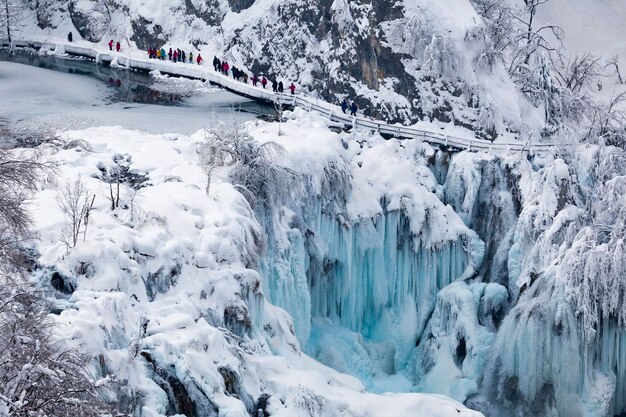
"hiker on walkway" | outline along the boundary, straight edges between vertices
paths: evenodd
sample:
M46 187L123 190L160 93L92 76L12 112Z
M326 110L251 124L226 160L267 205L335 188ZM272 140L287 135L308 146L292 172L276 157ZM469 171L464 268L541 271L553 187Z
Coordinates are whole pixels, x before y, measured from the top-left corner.
M218 58L215 56L214 56L212 64L215 71L219 70L218 69Z
M177 50L174 50L172 56L172 58L173 62L177 62L178 58L178 54Z
M177 54L177 62L180 62L181 58L181 51L179 48L176 50Z
M295 93L296 87L293 83L294 82L292 82L289 87L290 90L292 95L296 94Z
M357 108L358 110L356 102L353 101L350 108L350 112L351 116L356 116Z
M170 46L168 53L168 57L171 62L172 58L173 52L171 47Z
M263 89L265 89L268 82L265 76L264 75L261 81L261 82Z
M284 89L283 82L281 81L279 81L278 86L278 91L279 93L283 93Z
M193 64L193 54L191 51L189 54L189 63L192 64Z
M73 42L73 35L71 31L70 31L67 36L68 42Z
M346 100L344 98L341 103L341 108L343 113L345 114L348 107L348 104Z
M228 70L229 72L230 67L228 63L229 62L224 61L222 67L224 75L228 75Z
M247 84L248 80L248 74L245 72L244 71L242 75L243 77L243 82Z
M114 50L113 49L114 41L113 42L112 38L108 44L110 51Z
M200 54L199 53L196 59L198 65L200 65L203 60Z
M252 78L252 85L256 87L258 80L258 78L256 74L254 74Z
M276 80L274 80L276 79L272 80L272 89L275 94L277 91L278 84Z
M181 54L181 62L184 63L186 62L186 55L185 51L182 51Z
M166 53L164 48L161 48L161 60L165 60Z
M119 52L120 52L121 46L120 42L118 41L116 44L116 51Z
M239 71L237 67L233 66L232 69L232 73L233 79L238 80L238 77Z

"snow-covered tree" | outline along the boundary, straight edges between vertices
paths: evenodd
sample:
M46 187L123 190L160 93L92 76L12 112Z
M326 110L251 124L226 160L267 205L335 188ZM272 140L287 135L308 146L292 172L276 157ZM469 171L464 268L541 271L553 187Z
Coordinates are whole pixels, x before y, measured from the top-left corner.
M50 320L47 306L41 293L22 278L9 278L5 274L0 279L0 352L0 416L22 417L39 416L106 416L119 415L101 400L98 394L98 387L107 380L93 382L86 367L90 362L90 358L78 349L69 347L61 340L57 340L54 335L54 323Z
M9 43L11 43L15 36L22 26L24 14L25 6L22 0L2 0L0 3L0 27L4 27L2 36L6 36Z
M214 168L218 166L231 166L229 173L232 182L245 196L252 205L259 203L264 204L269 203L278 196L282 195L296 175L294 171L278 164L276 160L285 153L284 147L274 142L260 143L252 138L243 125L236 123L219 123L207 131L205 140L201 143L198 151L200 155L200 162L207 176L207 190L209 189L211 177Z
M0 271L12 272L19 263L21 256L17 246L29 235L30 220L27 209L27 200L30 192L35 189L37 183L40 179L42 173L49 170L49 166L39 160L35 153L20 153L0 148Z

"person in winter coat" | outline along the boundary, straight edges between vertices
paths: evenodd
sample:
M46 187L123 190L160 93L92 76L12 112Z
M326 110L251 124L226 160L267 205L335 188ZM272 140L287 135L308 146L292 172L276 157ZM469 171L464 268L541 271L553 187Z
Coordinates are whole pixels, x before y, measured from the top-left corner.
M200 65L203 60L200 54L199 53L196 59L198 65Z
M350 112L351 116L356 116L357 108L357 104L353 101L350 108Z
M173 53L172 48L170 48L169 47L168 56L168 57L171 62Z
M283 93L284 89L283 82L281 81L279 81L278 86L278 92Z
M296 87L293 83L294 82L292 82L289 87L290 90L292 95L296 94L295 93Z
M233 66L232 69L232 73L233 79L237 80L238 78L239 71L237 67Z
M213 64L213 67L216 72L218 69L218 58L215 56L214 56L212 64Z
M228 62L224 61L226 62L223 62L223 67L224 75L228 75L228 70L229 72L230 67L228 63Z
M172 56L172 58L173 62L177 62L178 58L178 54L177 50L174 50Z
M113 49L114 41L113 42L112 38L108 44L110 51L114 50Z
M189 54L189 63L192 64L193 62L193 54L191 51Z
M278 84L276 80L274 80L276 79L272 80L272 89L275 94L277 91Z
M258 79L257 75L255 73L252 78L252 85L255 86L257 85Z
M166 52L163 47L162 49L161 47L161 60L165 60Z
M265 76L264 75L261 81L261 82L263 89L265 89L268 82Z
M341 108L343 113L345 114L348 107L348 104L346 100L344 98L343 101L341 103Z
M73 35L71 31L70 31L67 36L68 42L73 42Z
M243 82L247 84L248 80L248 76L247 73L243 72L242 77L243 75Z
M186 54L183 50L181 53L182 58L181 61L183 63L187 62L186 61Z
M177 54L177 62L180 62L181 58L181 50L179 49L176 50Z
M120 42L118 41L116 44L116 51L119 52L120 52L121 46Z

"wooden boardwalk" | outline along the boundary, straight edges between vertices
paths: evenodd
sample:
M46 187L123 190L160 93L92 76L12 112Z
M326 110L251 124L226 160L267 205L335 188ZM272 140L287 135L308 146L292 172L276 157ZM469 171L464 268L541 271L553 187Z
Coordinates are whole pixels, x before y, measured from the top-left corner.
M389 124L383 121L359 116L353 117L343 113L338 106L300 94L295 95L280 93L243 83L215 71L210 63L204 65L186 64L147 58L141 59L103 49L96 45L89 45L59 41L42 41L18 40L13 42L13 47L28 47L40 50L49 50L57 53L84 57L92 59L97 63L102 63L121 68L145 71L157 70L162 73L177 76L203 80L222 87L230 92L271 105L277 102L289 107L297 107L310 111L315 111L332 121L356 128L370 129L386 136L420 140L433 144L462 149L495 153L520 152L543 152L558 145L547 143L536 143L517 141L500 141L492 142L481 139L453 136L432 130Z

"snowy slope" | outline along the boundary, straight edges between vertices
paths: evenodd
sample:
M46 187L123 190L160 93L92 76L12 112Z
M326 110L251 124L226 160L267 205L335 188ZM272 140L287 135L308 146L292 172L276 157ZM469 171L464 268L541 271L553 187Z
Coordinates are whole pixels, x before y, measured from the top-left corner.
M83 343L95 357L93 372L99 376L111 376L120 406L143 416L182 414L190 416L247 416L260 407L273 416L381 416L386 415L479 416L455 401L442 397L419 394L367 394L359 381L330 369L304 355L293 332L293 320L282 310L270 304L266 291L267 279L252 269L259 255L262 230L250 206L221 173L214 179L210 196L204 194L204 176L197 163L196 146L204 135L150 135L113 126L64 132L56 143L45 145L42 150L58 167L58 177L43 184L33 203L37 241L36 275L48 289L59 311L60 335L73 343ZM306 121L291 121L282 127L286 135L279 138L292 156L289 163L303 171L322 169L330 159L346 157L340 136L327 130L323 119L311 118ZM66 223L56 201L61 189L79 177L96 198L85 239L69 250L62 241ZM112 210L102 172L122 159L135 175L146 177L145 186L134 193L128 184L123 184L120 208ZM253 128L260 140L276 136L277 125L262 123ZM468 232L459 220L448 235L432 236L432 244ZM433 181L411 188L428 198ZM351 210L355 220L375 213ZM378 195L405 193L406 189L391 192L379 187ZM440 202L435 211L446 211ZM362 192L371 195L372 188Z

